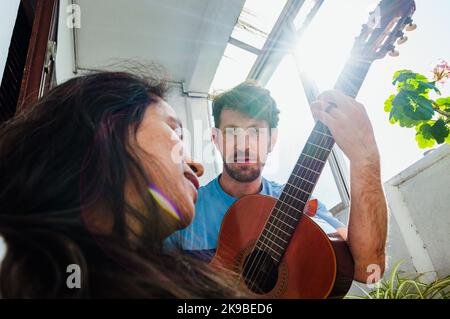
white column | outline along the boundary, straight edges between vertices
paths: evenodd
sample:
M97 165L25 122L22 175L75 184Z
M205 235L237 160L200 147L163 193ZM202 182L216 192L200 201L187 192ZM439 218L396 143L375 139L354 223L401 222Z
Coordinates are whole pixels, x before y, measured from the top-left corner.
M10 0L6 1L0 1L0 37L0 79L2 78L6 62L8 55L8 51L10 46L11 38L17 16L20 0Z

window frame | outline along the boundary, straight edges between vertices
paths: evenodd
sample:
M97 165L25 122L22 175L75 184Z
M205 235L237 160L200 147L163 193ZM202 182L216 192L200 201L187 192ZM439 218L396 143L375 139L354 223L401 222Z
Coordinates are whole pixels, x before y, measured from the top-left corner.
M284 57L288 54L294 55L294 59L297 61L295 54L293 54L292 46L307 29L324 2L324 0L317 0L315 4L307 14L303 24L297 29L294 23L295 19L306 2L303 0L288 0L267 39L262 49L258 49L248 44L230 37L229 43L258 56L246 79L249 80L256 80L261 86L266 86L270 79L273 75ZM328 210L335 214L349 208L350 204L350 194L349 171L342 152L336 144L328 159L329 163L341 201L341 202ZM313 81L302 76L299 68L297 70L303 86L316 87Z
M56 45L59 8L59 0L36 0L35 14L33 21L31 38L29 44L23 75L16 113L21 112L27 104L36 100L41 97L55 84L54 67L54 56L49 55L49 45L52 41Z

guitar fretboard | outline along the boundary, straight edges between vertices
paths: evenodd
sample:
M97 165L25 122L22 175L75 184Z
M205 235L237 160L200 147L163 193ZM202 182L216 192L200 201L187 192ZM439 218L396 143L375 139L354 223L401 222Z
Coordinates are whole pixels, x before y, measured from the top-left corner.
M328 128L320 122L317 122L301 153L289 178L267 222L257 243L257 247L264 250L269 251L274 259L279 262L293 234L316 184L334 145L334 140Z
M303 212L335 143L333 136L327 127L319 121L315 125L289 178L257 242L255 247L269 252L276 262L280 261L295 230L299 221L303 217ZM371 66L371 62L366 60L354 57L348 61L340 75L335 88L352 97L356 97ZM308 101L312 103L315 98L314 94L308 94L313 92L307 92Z

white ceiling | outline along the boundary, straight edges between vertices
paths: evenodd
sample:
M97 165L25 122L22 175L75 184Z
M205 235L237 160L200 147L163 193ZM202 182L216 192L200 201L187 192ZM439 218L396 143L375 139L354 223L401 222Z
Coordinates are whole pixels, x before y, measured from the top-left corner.
M99 0L79 0L75 2L81 7L81 28L77 30L77 39L78 67L88 69L109 68L119 60L155 61L160 63L168 69L174 81L185 82L187 89L191 91L207 92L224 51L230 35L246 0Z

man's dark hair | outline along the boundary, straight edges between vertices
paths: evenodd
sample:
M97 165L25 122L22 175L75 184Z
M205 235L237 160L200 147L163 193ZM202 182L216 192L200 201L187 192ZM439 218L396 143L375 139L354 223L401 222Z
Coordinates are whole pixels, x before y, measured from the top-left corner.
M222 93L214 98L212 106L215 127L220 127L220 116L223 109L236 110L252 118L260 120L266 120L270 128L276 128L279 120L279 112L275 100L270 96L270 92L266 89L260 86L256 82L250 81L246 81L228 91Z

